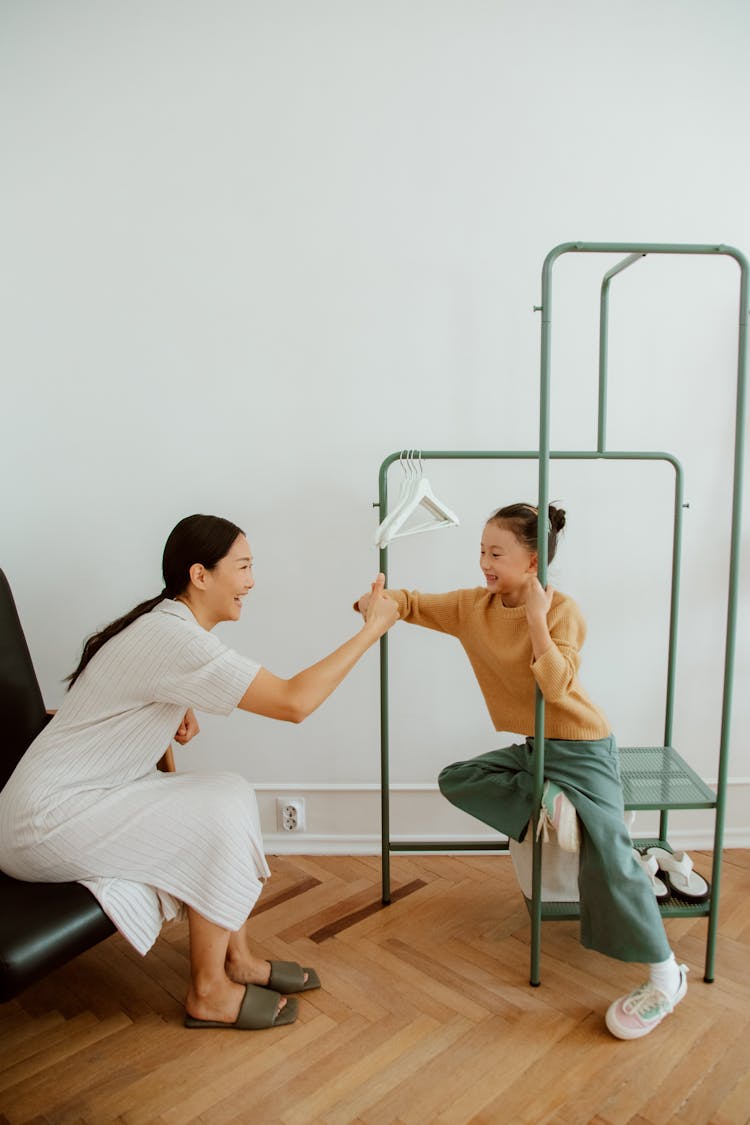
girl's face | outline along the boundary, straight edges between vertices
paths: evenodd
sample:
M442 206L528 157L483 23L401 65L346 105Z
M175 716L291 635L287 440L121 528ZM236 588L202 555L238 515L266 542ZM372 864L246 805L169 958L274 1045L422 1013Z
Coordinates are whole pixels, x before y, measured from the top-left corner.
M242 533L235 540L226 556L221 559L212 570L203 572L204 582L201 608L207 619L213 620L213 624L223 621L239 620L243 605L242 600L254 585L252 552L246 538ZM212 628L212 624L205 627Z
M501 594L505 604L509 604L522 590L529 576L536 573L537 555L521 543L510 530L490 521L486 525L482 536L480 554L480 564L488 590Z

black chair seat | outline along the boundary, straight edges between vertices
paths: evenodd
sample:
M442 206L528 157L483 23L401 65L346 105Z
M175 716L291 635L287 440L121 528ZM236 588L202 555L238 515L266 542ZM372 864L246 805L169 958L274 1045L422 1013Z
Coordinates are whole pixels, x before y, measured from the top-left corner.
M115 932L115 928L92 894L78 883L30 883L18 881L0 871L0 1001L8 1000L35 981ZM0 790L4 786L27 748L49 720L10 588L5 576L0 569Z
M115 927L92 894L78 883L32 883L16 881L0 871L0 1002L10 999L35 981L114 933Z

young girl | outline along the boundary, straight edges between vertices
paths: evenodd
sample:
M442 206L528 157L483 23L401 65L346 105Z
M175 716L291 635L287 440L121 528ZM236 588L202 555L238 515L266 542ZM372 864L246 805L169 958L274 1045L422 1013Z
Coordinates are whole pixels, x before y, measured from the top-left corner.
M189 1027L251 1029L293 1023L298 1003L281 995L320 986L316 973L293 962L269 962L252 954L246 921L270 873L264 857L254 790L244 777L228 773L157 772L157 764L171 756L171 738L185 744L199 731L192 707L228 716L235 708L276 719L299 723L333 692L360 658L398 618L392 602L382 596L383 575L377 577L363 628L328 656L286 680L224 645L211 631L219 622L239 620L245 597L254 586L252 552L242 529L219 516L195 515L181 520L169 535L163 554L164 589L88 639L61 708L28 749L0 795L0 867L16 879L49 882L79 881L88 887L123 935L145 955L165 921L186 909L189 924L191 981L187 992L185 1024Z
M487 522L482 536L480 564L487 586L434 595L402 590L385 591L396 602L402 620L456 636L466 651L496 729L524 733L525 742L446 767L439 776L440 790L452 803L517 841L524 838L533 810L533 743L535 688L538 684L545 700L545 784L541 820L557 830L559 846L571 851L580 849L579 883L581 944L619 960L648 962L651 975L645 984L614 1002L606 1013L606 1025L614 1036L630 1040L650 1033L686 994L686 966L678 965L669 947L653 891L633 849L625 824L617 747L604 714L589 700L577 676L586 627L576 602L551 587L543 588L537 578L537 508L523 503L500 508ZM552 561L565 520L564 510L549 506L548 559ZM360 612L368 612L369 594L358 601Z

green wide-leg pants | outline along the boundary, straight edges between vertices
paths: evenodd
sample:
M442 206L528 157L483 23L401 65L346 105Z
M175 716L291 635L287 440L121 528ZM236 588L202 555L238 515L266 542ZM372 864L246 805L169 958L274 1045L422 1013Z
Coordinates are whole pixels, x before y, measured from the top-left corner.
M632 842L625 824L618 752L614 736L592 741L545 740L544 776L562 788L576 809L583 829L579 865L580 938L583 945L619 960L651 963L666 960L671 953L653 890L632 850ZM533 794L533 738L525 742L447 766L438 777L441 791L451 803L516 840L523 839L532 814Z

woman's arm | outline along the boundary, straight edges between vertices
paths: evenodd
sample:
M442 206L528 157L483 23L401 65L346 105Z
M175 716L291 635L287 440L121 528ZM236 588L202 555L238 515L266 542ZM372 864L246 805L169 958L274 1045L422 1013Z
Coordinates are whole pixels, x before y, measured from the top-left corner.
M185 745L201 731L196 717L192 708L188 708L182 721L174 737L177 742L181 745Z
M171 742L161 759L157 763L157 769L161 772L176 772L176 768L174 758Z
M184 745L199 733L200 729L198 722L193 710L189 707L174 737L177 742ZM177 772L171 742L162 757L157 764L157 769L162 772Z
M271 718L297 723L301 722L327 699L364 654L398 619L398 610L393 600L383 595L384 577L381 573L373 585L362 629L342 645L320 661L289 679L281 679L262 667L238 704L240 709Z

